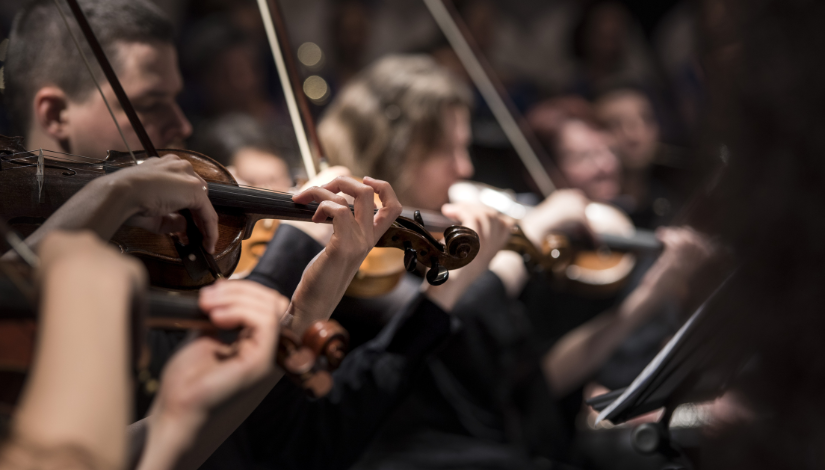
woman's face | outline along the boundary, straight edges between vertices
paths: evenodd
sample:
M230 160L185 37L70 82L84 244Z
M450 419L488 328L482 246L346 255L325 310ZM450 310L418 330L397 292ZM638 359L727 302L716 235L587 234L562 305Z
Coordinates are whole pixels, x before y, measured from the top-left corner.
M620 194L620 164L617 157L608 146L607 137L602 133L579 121L570 121L561 127L557 150L559 166L564 175L572 187L582 190L588 198L596 202L609 202Z
M402 197L402 203L418 208L440 211L442 205L449 202L448 190L457 181L469 178L473 175L474 170L467 148L470 142L470 135L469 113L467 108L456 106L444 109L444 138L439 146L422 159L420 164L412 166L410 175L413 186Z

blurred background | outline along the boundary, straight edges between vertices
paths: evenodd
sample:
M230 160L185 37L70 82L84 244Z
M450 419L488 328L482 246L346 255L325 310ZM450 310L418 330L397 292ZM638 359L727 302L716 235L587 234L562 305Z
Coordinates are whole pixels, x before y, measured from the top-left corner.
M701 79L695 59L694 16L688 1L670 0L581 1L575 0L457 0L455 6L513 100L538 135L551 126L560 110L568 113L591 104L621 117L602 123L617 135L616 150L624 163L639 158L668 167L684 166L682 150L697 128L697 109L702 101ZM251 141L264 140L289 167L293 177L303 175L296 142L257 5L253 0L157 1L176 23L185 88L179 102L196 129L188 146L228 163L233 151L233 140ZM427 53L465 79L470 80L422 1L400 0L280 0L280 4L301 69L303 89L317 118L344 84L368 64L390 53ZM486 104L477 93L472 119L473 137L471 152L476 169L475 180L523 192L535 191ZM8 34L14 14L24 0L5 0L0 7L0 39ZM0 107L0 134L20 134L13 128ZM601 100L612 93L612 100Z

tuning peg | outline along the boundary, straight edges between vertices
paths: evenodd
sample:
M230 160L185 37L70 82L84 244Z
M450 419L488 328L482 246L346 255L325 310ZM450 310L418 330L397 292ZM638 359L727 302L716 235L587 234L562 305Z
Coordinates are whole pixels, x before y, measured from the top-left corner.
M333 378L329 372L322 370L312 374L304 380L301 384L307 394L314 398L320 398L325 396L329 393L333 386Z
M286 371L297 376L307 373L311 370L315 362L316 358L315 354L307 347L301 347L294 350L285 358L283 366Z
M413 219L414 217L415 222L422 226L424 226L424 222L420 212L419 210L416 210L415 209Z
M409 272L415 271L417 264L416 250L409 246L404 249L404 263L405 269Z
M436 286L440 285L444 283L448 280L449 275L449 271L444 267L439 265L437 261L434 260L431 269L426 273L426 278L430 285Z

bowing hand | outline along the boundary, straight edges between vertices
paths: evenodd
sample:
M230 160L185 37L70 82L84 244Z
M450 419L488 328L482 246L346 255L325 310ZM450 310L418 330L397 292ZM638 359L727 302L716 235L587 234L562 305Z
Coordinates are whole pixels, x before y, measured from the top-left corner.
M115 182L126 189L126 200L129 205L126 212L132 214L126 223L156 233L186 233L186 222L184 217L176 212L185 209L191 210L195 223L203 235L203 246L209 253L213 253L218 237L218 216L208 197L208 185L194 170L190 162L170 153L160 158L148 158L139 165L118 171L111 176Z
M474 230L479 236L480 249L474 260L464 267L450 272L450 281L440 286L425 285L424 290L429 298L443 309L449 312L471 284L488 269L491 261L496 255L507 243L511 236L514 221L491 208L482 204L463 203L459 204L447 204L442 207L442 212L446 217L457 219L461 225Z
M276 292L251 281L219 281L200 291L199 306L209 315L212 322L219 328L241 330L235 343L227 345L210 336L200 336L185 345L170 359L162 374L160 387L149 417L149 434L140 469L170 468L193 444L201 429L219 406L275 373L276 350L281 321L289 301Z
M586 215L586 208L590 202L580 190L572 189L561 189L556 191L534 208L521 220L520 225L528 239L536 246L540 247L545 238L553 232L583 232L594 242L596 238Z

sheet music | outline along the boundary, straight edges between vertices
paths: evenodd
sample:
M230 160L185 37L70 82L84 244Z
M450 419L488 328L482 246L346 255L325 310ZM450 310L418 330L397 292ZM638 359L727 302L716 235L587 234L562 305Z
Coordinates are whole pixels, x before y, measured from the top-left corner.
M698 318L702 315L706 307L728 283L735 273L734 270L721 284L697 309L673 337L627 388L625 392L604 409L597 417L595 424L599 423L603 420L612 418L619 412L625 410L630 403L630 400L643 392L642 388L653 380L664 362L673 352L680 343L682 339L696 322Z

